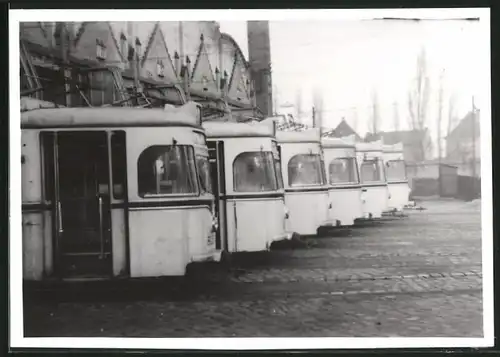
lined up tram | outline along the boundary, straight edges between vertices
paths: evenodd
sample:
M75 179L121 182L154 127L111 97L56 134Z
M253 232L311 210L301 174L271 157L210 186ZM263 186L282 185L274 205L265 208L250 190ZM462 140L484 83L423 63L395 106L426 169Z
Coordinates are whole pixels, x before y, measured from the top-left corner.
M409 204L410 187L409 184L406 171L406 165L404 160L403 147L402 143L391 145L383 145L383 155L386 168L385 167L390 198L388 204L388 211L393 212L402 212L405 206Z
M355 143L348 140L348 138L322 138L321 143L323 149L329 187L329 194L332 207L330 211L330 219L338 226L349 226L353 225L355 220L363 216L362 195L362 190L359 177L359 170L356 155Z
M207 143L209 150L213 189L216 199L215 209L218 227L216 241L216 248L228 253L264 251L269 249L272 242L289 239L291 235L286 232L287 211L285 205L283 183L279 166L279 158L275 139L275 128L273 123L241 123L208 121L202 124L207 134Z
M277 131L276 136L280 152L283 177L285 185L285 201L291 215L287 223L287 231L297 233L301 235L313 235L318 234L319 229L333 226L330 216L332 205L330 201L321 145L320 131L316 127L301 132L289 131Z
M221 256L215 246L214 203L208 168L208 152L197 104L189 103L182 107L168 110L125 108L67 108L30 110L21 113L22 145L22 217L23 239L23 275L25 280L111 278L121 277L132 278L184 275L188 264L195 261L216 260Z
M382 218L382 213L388 210L390 196L385 174L383 156L383 149L382 140L368 143L356 143L356 154L359 168L361 185L363 194L363 216L360 218L369 219Z

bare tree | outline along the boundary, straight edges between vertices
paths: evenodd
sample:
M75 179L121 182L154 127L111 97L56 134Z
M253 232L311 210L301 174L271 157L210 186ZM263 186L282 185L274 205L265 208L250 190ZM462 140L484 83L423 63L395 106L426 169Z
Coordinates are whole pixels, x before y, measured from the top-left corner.
M446 137L447 139L456 126L458 119L456 113L456 93L452 93L449 98L448 105L448 119L446 129ZM447 157L451 155L453 150L457 149L449 146L448 138L446 141L446 155Z
M425 160L427 151L429 148L426 142L424 132L426 128L427 118L427 112L429 103L430 89L430 80L427 71L427 63L425 49L422 49L417 58L417 73L414 81L408 94L409 123L411 129L419 132L418 149L419 147L418 160Z
M393 128L395 131L399 131L400 127L399 107L399 106L397 102L394 102L393 107Z
M447 137L452 131L455 127L457 123L456 106L456 93L452 93L450 96L448 104L448 121L447 126L446 133Z
M379 111L378 94L376 90L372 90L372 110L371 129L373 134L377 134L378 132L380 121Z
M443 138L442 136L443 114L442 116L443 108L443 88L444 72L444 68L441 72L440 76L439 87L438 107L437 130L437 141L438 157L438 161L441 162L442 154L442 142Z

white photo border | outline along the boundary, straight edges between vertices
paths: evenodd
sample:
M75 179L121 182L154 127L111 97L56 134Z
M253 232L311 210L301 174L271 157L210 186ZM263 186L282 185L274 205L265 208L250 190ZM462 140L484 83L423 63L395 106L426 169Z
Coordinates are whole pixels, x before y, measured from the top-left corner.
M443 9L365 9L255 10L101 10L9 10L9 70L11 99L10 104L10 165L9 169L10 199L10 233L9 240L10 284L10 348L23 348L148 349L220 350L222 345L227 350L255 350L342 349L405 348L489 347L494 345L493 274L492 150L491 139L490 30L490 8L475 8ZM354 20L378 18L391 17L433 19L465 18L478 17L484 34L479 40L484 51L485 65L481 68L481 77L484 81L483 92L478 106L481 110L481 205L483 293L483 338L305 338L31 338L24 337L23 316L22 259L22 238L21 191L20 132L19 23L31 21L112 21L117 18L121 21L149 21L153 20L168 21L189 21L210 20L231 21L264 20L276 21L291 20Z

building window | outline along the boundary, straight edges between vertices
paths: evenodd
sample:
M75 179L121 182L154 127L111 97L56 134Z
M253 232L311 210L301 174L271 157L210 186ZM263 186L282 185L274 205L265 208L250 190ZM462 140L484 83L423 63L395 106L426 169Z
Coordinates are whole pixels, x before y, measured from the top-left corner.
M202 82L203 90L206 91L208 90L208 80L207 76L203 76L202 78Z
M53 68L35 66L35 72L39 76L41 83L44 88L40 93L40 97L39 99L55 103L61 105L66 105L66 95L64 86L59 84L62 78L62 74L60 70L52 69Z
M99 39L96 39L96 58L101 60L105 60L107 55L106 47L103 41Z
M162 60L158 60L157 63L157 76L163 78L164 76L164 71L165 67Z
M120 39L120 51L123 57L123 58L127 59L128 51L128 45L126 36L122 33L121 32Z
M99 71L89 72L90 96L90 101L93 106L101 106L107 104L112 104L117 98L117 92L114 79L112 73L107 70L101 70Z
M196 166L193 146L179 145L169 146L152 146L144 150L139 157L138 162L138 185L139 195L143 197L161 195L191 195L198 194L198 189L196 173Z

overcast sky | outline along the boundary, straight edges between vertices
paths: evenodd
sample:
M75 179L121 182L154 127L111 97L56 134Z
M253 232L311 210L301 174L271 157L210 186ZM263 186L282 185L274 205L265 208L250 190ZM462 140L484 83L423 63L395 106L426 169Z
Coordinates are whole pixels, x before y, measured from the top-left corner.
M431 88L428 125L435 134L440 73L444 68L444 107L443 114L447 119L449 97L453 94L456 98L456 116L463 117L471 108L473 94L478 99L485 78L481 78L478 71L489 54L480 45L481 30L478 22L456 21L420 21L344 20L318 21L294 20L290 21L270 21L270 30L274 93L280 106L286 103L296 104L298 90L302 92L302 110L307 112L304 121L309 120L312 104L312 90L318 87L323 94L323 127L335 127L343 117L353 125L357 114L357 130L363 135L368 129L372 103L372 91L377 91L382 121L382 130L393 130L395 106L400 119L400 129L408 128L408 91L416 72L417 55L422 48L426 50ZM248 58L246 23L242 21L221 21L221 30L233 36Z

